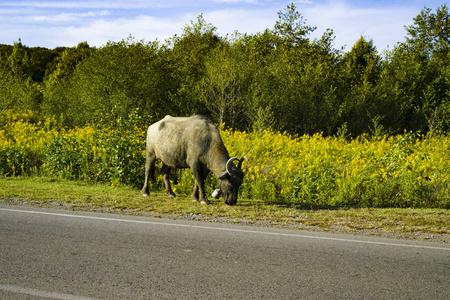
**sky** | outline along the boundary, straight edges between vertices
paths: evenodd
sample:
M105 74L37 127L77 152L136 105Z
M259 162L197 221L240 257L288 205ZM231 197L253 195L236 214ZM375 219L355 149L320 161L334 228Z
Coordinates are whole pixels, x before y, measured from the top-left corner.
M368 40L372 39L379 52L392 48L399 42L405 42L406 31L404 26L413 24L413 18L418 15L425 6L430 8L435 12L438 7L446 3L446 0L304 0L297 1L253 0L89 0L0 0L0 44L12 45L20 39L23 45L30 47L43 47L51 49L61 46L72 47L85 40L91 46L100 47L111 41L118 42L132 36L138 40L151 41L158 40L162 42L176 34L181 35L184 27L196 21L198 16L202 13L205 20L217 28L217 32L221 37L236 32L252 34L273 28L278 18L278 11L284 11L289 4L293 2L305 20L307 25L318 27L310 36L311 39L318 38L329 28L334 29L334 46L337 50L344 46L348 52L362 35Z

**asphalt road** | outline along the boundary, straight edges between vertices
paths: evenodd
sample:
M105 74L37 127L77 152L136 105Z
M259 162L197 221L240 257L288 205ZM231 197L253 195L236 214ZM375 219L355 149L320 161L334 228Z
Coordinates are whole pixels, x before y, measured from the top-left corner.
M0 206L0 299L229 299L450 299L450 245L427 242L363 237L355 236L196 222L187 222L139 217L10 206Z

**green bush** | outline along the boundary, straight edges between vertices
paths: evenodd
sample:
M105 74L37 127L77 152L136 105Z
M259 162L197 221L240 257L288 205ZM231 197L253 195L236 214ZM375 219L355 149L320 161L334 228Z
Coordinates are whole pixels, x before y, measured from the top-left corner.
M256 133L222 130L221 135L231 156L247 156L248 160L243 165L245 176L240 192L241 197L269 202L287 203L294 205L379 207L423 207L450 208L450 138L446 135L422 136L410 133L397 136L370 137L363 135L356 139L348 140L343 137L323 137L319 135L296 137L267 130ZM145 154L145 129L126 121L114 127L103 128L88 126L69 130L52 128L44 123L34 124L11 118L0 131L0 176L36 175L45 174L89 182L107 182L113 186L123 184L141 188L144 176ZM194 183L192 173L189 169L172 171L173 190L178 194L190 196ZM162 192L163 186L160 171L161 163L156 164L156 182L150 186L152 190ZM206 191L209 195L217 186L217 178L211 173L206 182Z

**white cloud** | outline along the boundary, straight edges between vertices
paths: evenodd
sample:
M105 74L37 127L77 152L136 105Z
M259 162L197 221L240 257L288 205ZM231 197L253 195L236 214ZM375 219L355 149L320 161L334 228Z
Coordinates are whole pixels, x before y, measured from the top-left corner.
M6 1L1 3L0 6L9 7L43 8L62 9L121 9L130 10L135 9L156 8L179 7L186 7L199 6L211 3L211 0L194 0L190 1L168 0L107 0L109 1L101 0L91 0L69 1L65 0L43 1L28 1L18 0L16 1Z
M2 31L0 42L10 44L21 37L25 45L32 46L54 47L59 46L74 46L83 40L94 46L102 46L109 40L119 41L131 34L137 38L151 41L157 39L161 41L176 34L182 33L183 27L196 19L200 13L204 13L205 20L218 28L219 35L231 34L235 31L252 34L273 28L278 18L277 12L284 9L292 1L244 0L193 0L188 2L175 0L129 0L125 1L113 0L94 0L19 1L0 1L0 24ZM310 38L319 38L327 28L332 28L336 37L335 42L336 49L346 44L349 51L361 35L372 40L381 52L388 45L393 46L398 42L402 42L406 33L404 26L412 23L412 19L421 11L424 0L407 2L403 1L395 2L387 0L367 3L355 0L300 0L295 2L298 10L307 21L307 25L318 26Z
M217 28L220 35L232 34L236 31L243 33L253 34L258 32L262 32L267 28L272 28L277 18L276 14L271 10L261 10L257 12L248 10L226 9L224 10L219 10L204 14L206 21L211 23Z
M43 34L47 34L53 32L51 40L51 44L62 46L76 46L79 42L86 41L92 46L100 46L104 45L109 41L119 41L127 38L130 34L138 39L143 39L147 41L153 41L157 39L161 41L168 38L181 31L181 29L186 22L179 20L163 19L147 16L139 16L133 19L101 20L93 22L85 26L55 27L42 29Z
M215 0L212 2L221 3L244 3L257 4L258 2L258 0Z
M336 49L345 45L348 52L361 35L368 39L373 39L374 43L379 51L386 49L388 45L392 48L398 42L403 42L405 34L404 25L408 25L412 22L412 18L420 12L416 8L402 7L361 8L353 7L343 1L330 1L326 4L318 5L305 9L304 15L308 24L318 27L313 36L320 37L327 28L332 28L336 37L335 42Z
M129 8L156 7L161 6L165 1L135 1L131 0L123 1L119 0L102 1L94 0L72 1L63 1L59 0L57 1L10 1L2 3L1 5L7 7L47 8L71 9L76 8L85 8L89 9L96 8L122 8L124 9Z
M111 14L108 10L103 10L101 11L96 11L98 12L93 11L81 13L62 13L54 15L43 15L31 17L31 20L41 22L63 22L76 21L85 18L92 18L106 16Z

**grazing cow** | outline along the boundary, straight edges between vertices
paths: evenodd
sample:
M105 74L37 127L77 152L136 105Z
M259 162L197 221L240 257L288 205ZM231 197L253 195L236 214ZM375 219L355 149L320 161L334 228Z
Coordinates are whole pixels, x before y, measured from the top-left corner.
M193 200L205 204L209 203L204 190L204 182L209 172L213 172L219 180L220 191L214 195L221 194L226 204L236 205L239 188L243 182L244 174L242 170L242 163L245 157L239 159L235 157L230 158L221 138L218 130L211 120L201 115L196 115L189 117L176 117L168 116L148 127L147 136L145 178L142 192L146 197L149 193L148 183L149 175L154 181L155 160L160 159L163 164L162 171L166 192L171 197L175 197L170 185L169 176L171 168L191 168L195 179L195 184L192 195Z

